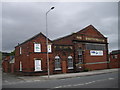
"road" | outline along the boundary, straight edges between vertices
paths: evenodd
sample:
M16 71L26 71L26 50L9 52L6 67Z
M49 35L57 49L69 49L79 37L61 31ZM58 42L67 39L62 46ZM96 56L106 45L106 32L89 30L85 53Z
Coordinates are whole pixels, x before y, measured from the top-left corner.
M118 88L118 72L113 72L112 73L102 74L89 76L77 77L73 78L61 79L49 80L39 81L33 82L29 82L17 83L16 81L16 84L7 85L3 85L3 88L45 88L49 90L61 88Z

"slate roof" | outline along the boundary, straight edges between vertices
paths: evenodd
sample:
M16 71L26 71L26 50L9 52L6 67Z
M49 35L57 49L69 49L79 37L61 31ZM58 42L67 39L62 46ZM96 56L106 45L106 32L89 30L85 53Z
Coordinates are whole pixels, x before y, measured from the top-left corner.
M113 55L114 54L120 54L120 50L115 50L110 53L111 54Z
M28 39L20 44L19 44L16 46L14 47L16 47L28 42L29 41L30 41L36 38L41 35L46 38L46 36L42 33L41 32ZM47 39L50 41L51 41L49 38Z
M77 34L78 33L83 34L90 28L92 28L94 30L100 35L105 38L93 25L90 25L86 27L75 33L62 37L58 38L54 40L53 41L53 42L58 40L63 39L67 37L74 35L72 34Z

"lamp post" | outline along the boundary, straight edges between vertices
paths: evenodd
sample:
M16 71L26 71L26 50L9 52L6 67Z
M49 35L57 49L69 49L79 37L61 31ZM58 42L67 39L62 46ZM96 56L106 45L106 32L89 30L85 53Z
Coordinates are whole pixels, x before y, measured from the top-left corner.
M48 26L47 21L47 16L49 12L53 9L55 8L53 6L51 9L46 12L46 41L47 53L47 63L48 75L48 79L50 74L49 61L48 48L48 28L47 24Z

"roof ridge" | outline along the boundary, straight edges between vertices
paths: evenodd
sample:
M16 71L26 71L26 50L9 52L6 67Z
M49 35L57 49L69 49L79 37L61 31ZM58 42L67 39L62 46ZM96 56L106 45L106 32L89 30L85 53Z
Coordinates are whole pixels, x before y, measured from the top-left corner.
M16 46L14 47L16 47L25 43L31 40L40 35L44 35L42 36L47 37L41 32L39 32L39 33L26 40L20 44L19 44ZM48 39L51 41L49 38Z

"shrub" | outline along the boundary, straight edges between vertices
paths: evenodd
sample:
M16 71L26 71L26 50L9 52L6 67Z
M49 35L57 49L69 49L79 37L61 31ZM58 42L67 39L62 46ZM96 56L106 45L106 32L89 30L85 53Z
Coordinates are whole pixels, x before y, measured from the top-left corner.
M89 68L86 68L82 71L86 72L91 71Z

